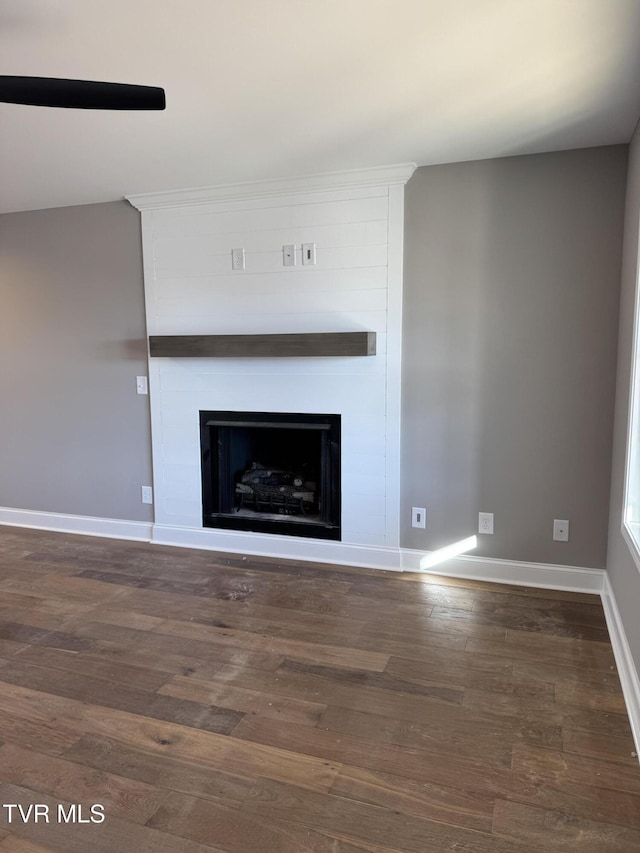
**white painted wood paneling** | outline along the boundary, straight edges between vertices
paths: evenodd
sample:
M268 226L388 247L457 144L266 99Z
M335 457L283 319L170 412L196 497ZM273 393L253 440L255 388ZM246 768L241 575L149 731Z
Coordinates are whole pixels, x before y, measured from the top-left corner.
M283 269L283 256L281 246L271 251L247 251L243 243L235 244L230 243L228 252L191 257L168 258L163 264L155 263L155 277L188 278L203 276L232 275L238 281L248 274L278 272ZM362 246L316 247L316 270L344 269L383 266L387 263L387 244L373 244ZM233 271L231 261L231 248L245 248L245 269ZM315 242L313 232L309 230L305 242Z
M312 312L275 315L249 314L235 314L221 311L203 315L168 318L155 316L153 328L148 330L150 334L158 335L215 334L281 333L371 331L381 333L386 331L386 312L348 313L335 312L318 313Z
M155 243L164 237L193 236L198 234L246 231L257 231L291 226L306 227L323 226L363 221L388 220L388 187L380 187L375 191L371 190L349 197L349 193L325 193L309 196L294 196L287 199L261 199L205 205L193 208L166 209L145 214L153 217L153 234Z
M158 319L167 319L206 315L207 317L220 313L227 315L236 314L242 317L253 314L263 315L314 314L347 314L351 316L386 311L387 288L341 292L331 291L300 292L293 290L288 293L258 293L244 294L235 289L230 289L223 293L212 291L188 300L181 294L172 298L159 298L156 303L156 310Z
M402 186L379 185L259 197L227 198L174 207L164 201L157 209L143 209L143 237L148 334L212 334L374 331L378 334L376 356L359 358L277 359L150 359L150 374L156 525L194 530L203 542L224 542L229 536L214 530L202 530L199 437L199 410L330 413L342 415L342 542L383 547L398 547L398 452L399 438L399 383L401 286ZM301 266L301 243L316 243L316 266ZM231 270L231 249L245 248L245 271ZM296 267L283 267L282 245L296 245Z
M283 268L274 273L244 273L240 276L234 272L221 276L202 276L191 278L167 278L157 279L154 284L155 298L172 298L178 294L187 300L209 293L213 288L219 288L225 291L232 288L243 294L262 293L314 292L320 288L324 291L339 292L387 288L387 266L344 269L332 270L330 277L316 267L298 267Z
M246 252L271 252L285 244L293 244L298 246L297 264L301 264L300 245L308 235L308 227L297 227L288 225L284 227L270 227L263 230L209 231L201 233L172 237L167 236L154 242L154 252L156 265L160 267L170 264L193 259L204 260L213 255L227 255L229 245L236 247L244 247ZM329 248L359 246L376 244L387 245L387 220L386 216L382 219L370 221L313 226L315 242L319 248Z

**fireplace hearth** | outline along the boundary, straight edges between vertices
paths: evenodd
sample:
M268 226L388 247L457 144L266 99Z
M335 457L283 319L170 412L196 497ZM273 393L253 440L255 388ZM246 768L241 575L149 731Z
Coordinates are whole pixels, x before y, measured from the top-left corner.
M200 418L203 526L208 527L336 540L341 539L340 516L340 416L333 414L200 411Z

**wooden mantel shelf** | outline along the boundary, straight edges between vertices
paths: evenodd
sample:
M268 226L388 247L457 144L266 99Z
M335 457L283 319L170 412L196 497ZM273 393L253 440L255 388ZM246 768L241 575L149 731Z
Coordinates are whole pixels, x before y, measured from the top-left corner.
M269 334L149 336L150 357L231 358L243 357L256 358L291 357L347 357L376 355L376 332L336 332L329 333Z

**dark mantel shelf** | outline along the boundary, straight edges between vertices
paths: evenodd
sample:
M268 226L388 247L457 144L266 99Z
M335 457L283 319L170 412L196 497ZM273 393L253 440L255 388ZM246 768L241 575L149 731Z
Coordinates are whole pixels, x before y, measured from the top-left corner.
M338 332L330 333L205 335L149 336L150 357L226 358L248 357L257 358L288 357L337 357L370 356L376 354L376 332Z

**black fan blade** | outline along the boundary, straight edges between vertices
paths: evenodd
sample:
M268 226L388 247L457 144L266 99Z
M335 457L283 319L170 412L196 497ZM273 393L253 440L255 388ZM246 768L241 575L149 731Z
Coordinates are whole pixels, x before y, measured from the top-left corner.
M165 110L165 94L163 88L137 85L52 78L12 76L0 76L0 102L28 105L82 109L119 110Z

